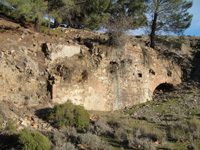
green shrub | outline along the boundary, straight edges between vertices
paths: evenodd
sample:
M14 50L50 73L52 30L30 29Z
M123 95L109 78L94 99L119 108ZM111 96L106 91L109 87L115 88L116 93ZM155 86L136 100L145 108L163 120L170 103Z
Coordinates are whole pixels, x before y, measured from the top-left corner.
M47 34L48 32L48 27L44 26L41 26L40 32Z
M24 129L20 131L18 136L18 140L19 146L21 150L49 150L53 149L51 147L51 143L49 139L39 132L37 132L29 131L28 129Z
M48 117L48 121L54 125L56 127L61 128L59 127L73 126L77 128L78 129L83 129L89 126L89 113L81 106L73 105L72 103L68 103L67 101L67 103L55 106L50 112Z
M65 36L65 32L61 29L63 28L55 28L50 30L50 35L54 36L63 37Z
M7 124L5 130L8 134L12 134L16 132L17 128L15 125L15 123L10 119L8 119Z

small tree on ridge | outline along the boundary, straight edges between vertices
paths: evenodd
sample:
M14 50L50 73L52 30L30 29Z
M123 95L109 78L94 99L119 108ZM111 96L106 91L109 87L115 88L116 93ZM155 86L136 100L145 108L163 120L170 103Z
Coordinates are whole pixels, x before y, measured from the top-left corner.
M187 29L190 25L192 20L192 14L191 16L188 12L188 9L192 7L192 1L182 0L148 0L149 10L149 14L151 18L149 23L151 31L150 36L151 41L151 45L150 45L153 49L155 46L155 36L157 31L171 32L172 33L178 34L183 33L183 31Z

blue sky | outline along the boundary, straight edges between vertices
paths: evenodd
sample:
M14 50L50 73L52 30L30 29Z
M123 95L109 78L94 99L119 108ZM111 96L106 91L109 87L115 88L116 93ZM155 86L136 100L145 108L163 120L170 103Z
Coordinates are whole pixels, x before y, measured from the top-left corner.
M194 36L192 35L200 36L200 0L193 0L193 5L191 9L189 11L192 15L193 13L193 17L191 25L185 32L185 33L183 34L188 35Z

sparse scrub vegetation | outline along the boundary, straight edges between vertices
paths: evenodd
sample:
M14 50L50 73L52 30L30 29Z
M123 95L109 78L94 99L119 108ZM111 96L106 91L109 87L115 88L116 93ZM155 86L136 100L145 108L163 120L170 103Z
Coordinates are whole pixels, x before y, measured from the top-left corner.
M100 135L103 136L108 137L113 135L113 130L107 123L105 119L103 120L104 119L100 119L96 121L92 127L91 125L92 131L92 132L98 134L96 135Z
M187 141L191 139L195 140L200 138L200 120L196 118L194 118L190 120L185 120L176 122L172 125L170 127L170 137L177 140Z
M157 95L154 101L149 102L142 104L137 105L130 109L126 109L121 111L117 111L113 113L102 114L102 116L91 125L93 133L103 136L106 141L115 148L119 150L122 146L125 150L130 148L135 149L155 150L158 149L175 149L179 150L198 149L200 138L199 128L200 124L199 114L199 100L196 96L199 92L195 87L185 88L181 87L177 87L174 91L164 93L161 95ZM99 128L109 128L112 134L99 134ZM194 96L196 100L194 102Z
M120 47L124 46L125 42L125 38L123 37L124 33L130 26L132 21L131 19L127 17L122 14L121 14L117 16L110 16L108 20L104 23L104 27L107 29L107 33L109 38L109 43L111 46Z
M87 134L83 134L78 137L78 143L84 144L86 145L88 149L95 150L105 150L103 149L109 150L109 148L106 143L101 140L98 136L91 133L85 133Z
M65 146L63 146L65 142L66 143L67 142L67 138L64 133L59 131L55 131L53 134L52 142L54 143L55 147L55 148L53 149L58 150L63 148L63 150Z
M194 95L198 95L199 91L195 88L185 88L180 87L175 90L161 95L157 95L154 101L149 102L137 105L132 108L113 112L89 112L97 117L90 122L90 126L87 128L82 124L79 126L74 123L84 122L84 117L81 119L79 118L75 120L78 115L84 115L85 110L82 107L76 106L70 103L55 106L50 112L49 118L52 123L55 121L55 127L62 128L54 131L48 139L51 139L54 150L60 150L64 149L69 150L75 150L80 149L81 146L89 150L118 150L125 149L123 150L138 149L151 150L166 149L187 150L189 149L198 150L200 143L200 136L199 99ZM37 132L30 131L26 129L19 132L13 132L12 122L9 128L10 129L3 129L8 132L1 132L8 135L3 141L18 141L14 144L22 146L25 141L30 141L30 145L36 142L34 138L40 135L32 136ZM19 137L23 135L25 140L20 142ZM87 111L87 121L89 126L89 115ZM0 148L2 147L3 143L0 143ZM67 120L62 121L63 118ZM193 99L195 96L195 102ZM79 111L75 110L79 108Z
M125 143L128 142L128 134L126 130L124 128L120 127L121 128L118 128L115 132L114 136L121 142Z
M77 138L78 134L75 128L71 127L66 127L66 128L59 130L58 130L54 132L52 137L52 141L54 144L54 150L76 150L76 148L74 144L77 143Z
M65 142L62 146L61 150L63 149L66 150L79 150L77 149L76 149L74 145L72 143L68 142L66 144Z

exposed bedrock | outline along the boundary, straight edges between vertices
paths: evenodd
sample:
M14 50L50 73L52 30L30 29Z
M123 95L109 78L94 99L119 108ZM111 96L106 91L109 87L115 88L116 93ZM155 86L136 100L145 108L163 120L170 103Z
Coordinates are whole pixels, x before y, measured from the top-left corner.
M75 104L83 105L86 109L91 110L110 111L132 106L132 105L141 103L152 100L153 94L158 87L171 87L181 83L182 72L180 67L172 59L160 56L157 51L145 46L144 42L137 42L137 37L127 36L127 41L124 47L118 48L114 48L107 45L107 37L98 33L87 31L71 29L62 29L66 36L62 38L36 33L31 30L17 27L15 30L7 30L1 29L0 38L1 43L0 54L0 88L0 104L8 102L18 107L22 107L26 106L35 107L47 104L60 104L69 101ZM5 22L2 26L10 23Z
M133 46L131 43L127 43L123 48L105 50L105 47L101 47L100 45L92 45L92 53L89 53L89 48L84 45L71 46L63 48L69 50L74 53L80 48L81 53L72 55L63 52L62 48L56 52L52 51L50 55L53 57L60 55L60 59L51 59L49 63L50 74L55 77L52 86L52 100L54 104L60 104L69 101L75 104L82 105L89 110L95 110L106 111L115 110L152 100L152 97L155 90L159 85L163 84L175 86L181 83L181 68L173 61L169 59L159 57L155 51L148 47ZM69 49L74 47L74 51ZM52 45L47 48L51 49Z

